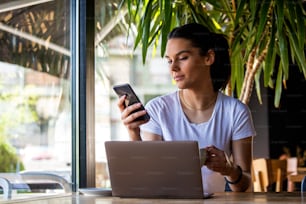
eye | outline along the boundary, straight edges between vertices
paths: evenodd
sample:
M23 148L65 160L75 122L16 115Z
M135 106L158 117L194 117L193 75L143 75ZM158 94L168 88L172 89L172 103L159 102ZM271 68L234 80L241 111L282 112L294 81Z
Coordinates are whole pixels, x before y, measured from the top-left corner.
M167 62L169 65L172 64L173 61L169 59L168 58Z
M188 58L188 56L183 56L178 59L180 60L187 60Z

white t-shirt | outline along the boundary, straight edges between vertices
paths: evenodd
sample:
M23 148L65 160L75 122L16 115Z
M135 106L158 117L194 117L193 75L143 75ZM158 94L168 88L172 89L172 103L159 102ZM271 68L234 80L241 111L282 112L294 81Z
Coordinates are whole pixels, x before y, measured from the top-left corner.
M251 136L255 136L255 129L253 125L251 114L247 105L244 104L237 99L225 95L220 92L219 91L217 99L211 118L206 122L197 124L189 122L183 111L179 98L179 91L174 91L176 92L154 98L146 104L146 109L151 117L149 122L141 126L141 131L149 132L154 134L161 135L163 140L167 141L182 140L193 140L198 141L199 148L204 148L213 145L227 153L227 155L231 155L230 145L232 140L239 140ZM225 181L223 176L216 172L211 171L206 166L202 166L202 173L204 191L209 193L218 192L223 192L225 188Z

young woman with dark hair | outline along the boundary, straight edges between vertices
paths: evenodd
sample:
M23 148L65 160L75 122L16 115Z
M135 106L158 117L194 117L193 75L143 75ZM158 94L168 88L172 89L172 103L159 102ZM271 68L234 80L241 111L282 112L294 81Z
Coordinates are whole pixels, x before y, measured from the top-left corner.
M122 120L128 131L131 140L162 140L166 141L181 140L198 140L199 147L206 155L206 159L202 167L203 185L205 192L220 192L225 190L236 191L245 191L252 188L251 176L252 148L253 136L256 135L249 108L238 100L222 93L229 79L231 70L229 54L229 47L226 39L221 35L212 33L205 27L199 24L193 23L175 28L169 33L165 57L168 63L171 76L175 80L178 90L172 93L157 97L147 103L145 111L132 112L138 108L140 104L136 104L128 107L124 106L125 95L118 100L118 106L122 114ZM148 121L134 121L138 116L145 115L146 110L152 118Z

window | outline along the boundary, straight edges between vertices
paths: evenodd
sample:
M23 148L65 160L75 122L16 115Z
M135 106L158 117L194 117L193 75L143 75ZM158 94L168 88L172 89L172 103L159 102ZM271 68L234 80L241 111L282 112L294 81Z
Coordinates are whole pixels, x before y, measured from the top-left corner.
M16 0L2 0L0 4L0 153L0 176L12 180L14 190L27 193L36 192L38 184L43 184L48 188L54 189L47 192L54 193L61 189L55 183L47 183L42 181L40 173L49 174L55 177L59 176L71 183L71 105L70 94L71 90L70 67L70 0L26 0L22 1ZM30 174L37 178L37 182L22 184L26 178L25 174Z

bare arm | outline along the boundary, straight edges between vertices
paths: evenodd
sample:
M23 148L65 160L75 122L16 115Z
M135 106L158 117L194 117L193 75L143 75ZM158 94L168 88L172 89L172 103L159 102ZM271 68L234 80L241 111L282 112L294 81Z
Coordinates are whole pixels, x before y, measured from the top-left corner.
M253 156L252 154L253 150L253 137L249 137L241 140L233 141L232 145L233 151L233 168L230 174L231 175L227 175L227 179L230 181L235 181L238 179L240 171L237 168L238 164L241 167L242 171L242 175L241 179L238 183L234 184L230 184L230 188L234 191L252 191L251 169L251 167Z
M207 159L205 165L210 169L224 175L229 182L232 191L248 191L252 190L251 171L252 155L253 149L252 151L253 143L253 137L249 137L241 140L232 141L232 153L233 161L229 161L226 157L227 157L224 152L220 150L213 146L206 148L207 152ZM238 166L242 167L240 172L240 170Z
M160 140L161 142L162 139L163 138L159 135L147 132L143 132L142 138L144 141L155 140Z

